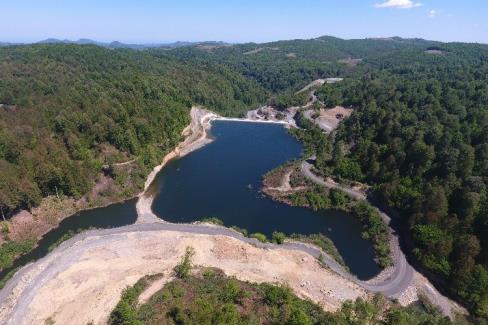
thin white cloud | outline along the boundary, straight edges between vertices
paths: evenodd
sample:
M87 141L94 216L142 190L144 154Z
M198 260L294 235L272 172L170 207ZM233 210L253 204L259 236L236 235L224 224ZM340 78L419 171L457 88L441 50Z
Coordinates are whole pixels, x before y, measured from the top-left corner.
M376 9L377 8L392 8L409 9L422 6L422 3L418 2L415 2L411 0L387 0L384 2L375 4Z
M429 18L435 18L437 15L437 11L435 10L430 10L428 13Z

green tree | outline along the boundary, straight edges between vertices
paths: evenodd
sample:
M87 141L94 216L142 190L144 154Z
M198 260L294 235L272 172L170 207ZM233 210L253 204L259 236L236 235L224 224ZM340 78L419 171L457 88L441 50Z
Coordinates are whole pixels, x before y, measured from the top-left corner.
M275 232L277 231L273 232L272 237L273 242L280 245L283 244L286 238L286 236L285 234L281 232Z
M192 266L192 259L195 253L195 251L192 246L188 246L185 251L185 253L181 260L174 268L174 272L177 278L184 279L188 277L190 273Z

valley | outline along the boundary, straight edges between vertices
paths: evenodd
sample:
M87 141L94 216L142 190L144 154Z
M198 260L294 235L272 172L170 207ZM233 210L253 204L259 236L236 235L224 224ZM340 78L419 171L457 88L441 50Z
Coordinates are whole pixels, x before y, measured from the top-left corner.
M8 45L0 49L0 211L2 216L0 241L1 323L37 323L73 319L75 323L106 322L126 286L130 286L149 273L163 273L160 288L174 280L172 270L188 246L196 248L196 266L219 268L227 276L255 283L285 283L301 298L308 298L327 312L342 310L359 297L371 302L377 292L410 308L422 304L418 315L442 313L454 320L464 313L470 322L479 322L488 316L487 225L488 117L487 48L484 44L449 43L403 38L344 40L325 36L312 39L242 44L204 43L134 49L71 44ZM81 294L86 305L74 301L74 294Z

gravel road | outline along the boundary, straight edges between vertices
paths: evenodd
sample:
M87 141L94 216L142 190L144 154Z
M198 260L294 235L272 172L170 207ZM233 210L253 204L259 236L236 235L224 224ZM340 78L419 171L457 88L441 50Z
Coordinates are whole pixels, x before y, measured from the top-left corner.
M390 245L392 252L392 257L394 265L393 270L386 278L378 283L373 283L376 281L367 281L372 284L356 282L365 289L374 292L382 292L386 297L398 298L401 293L405 291L411 286L416 286L426 294L432 302L439 306L445 315L452 316L454 310L465 314L465 311L457 304L437 291L425 278L421 281L415 280L415 278L423 278L408 262L405 255L401 249L399 242L399 235L389 226L390 236ZM343 185L323 179L312 172L312 165L304 160L301 165L301 170L303 175L316 184L331 188L339 189L343 191L353 198L359 200L366 200L365 194L361 192ZM387 225L391 225L391 218L380 209L376 208L383 220Z
M58 248L54 250L51 254L62 255L69 247L83 245L88 242L85 239L92 237L101 237L133 232L146 232L162 230L196 234L228 236L253 245L259 248L272 249L284 249L300 251L307 253L315 258L319 258L322 254L324 264L334 272L372 292L380 292L389 297L397 298L409 284L406 280L408 277L405 273L406 268L402 267L397 267L398 271L394 272L391 277L380 283L373 285L363 281L358 280L340 266L337 262L317 248L306 244L293 242L280 245L268 243L263 243L251 238L245 237L241 234L233 230L224 227L201 224L176 224L161 222L153 223L135 224L118 228L88 231L78 235L61 244ZM51 264L36 277L35 281L31 281L23 291L18 298L10 313L9 322L13 324L17 322L26 311L40 286L55 275L58 269L66 266ZM42 263L43 258L37 262L29 265L25 267L14 275L14 276L0 292L0 306L7 306L7 300L24 276L33 268Z
M123 227L110 229L88 231L78 235L66 241L51 253L59 255L69 248L75 245L84 245L86 239L92 237L100 237L133 232L145 232L162 230L196 234L228 236L253 245L259 248L272 249L278 248L305 252L315 258L322 257L323 262L330 270L351 281L371 292L379 292L390 298L398 298L412 283L415 271L407 261L400 248L397 234L390 227L391 235L391 241L394 263L393 270L388 275L373 281L362 281L356 278L347 271L332 258L316 247L302 243L288 242L282 245L277 245L269 243L263 243L253 239L245 237L241 234L231 229L218 226L211 226L203 224L174 224L161 221L156 222L154 217L148 215L147 221ZM49 265L36 277L36 281L30 281L16 300L13 307L9 312L11 316L8 321L13 324L25 313L37 290L43 283L56 274L55 270L61 266L58 265ZM46 257L36 262L31 264L18 271L0 292L0 308L6 308L9 297L26 274L31 270L39 265ZM311 170L312 166L307 162L303 162L301 168L304 175L315 183L326 186L339 188L356 199L365 199L364 194L338 184L329 182L314 174ZM382 217L388 225L391 221L388 216L380 211ZM202 116L192 116L194 121L202 122ZM204 128L198 132L191 133L201 135L206 133ZM213 115L209 120L218 118Z

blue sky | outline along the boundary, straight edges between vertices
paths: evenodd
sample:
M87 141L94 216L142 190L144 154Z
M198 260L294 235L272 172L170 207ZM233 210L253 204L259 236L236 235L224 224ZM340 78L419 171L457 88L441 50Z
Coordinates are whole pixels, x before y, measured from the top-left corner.
M488 0L285 0L180 0L176 1L154 0L129 1L125 0L0 0L0 41L32 42L51 37L73 39L88 38L100 41L116 40L135 43L154 42L218 40L230 42L259 42L283 39L306 38L329 35L345 38L383 37L390 36L415 37L445 41L463 41L488 43Z

